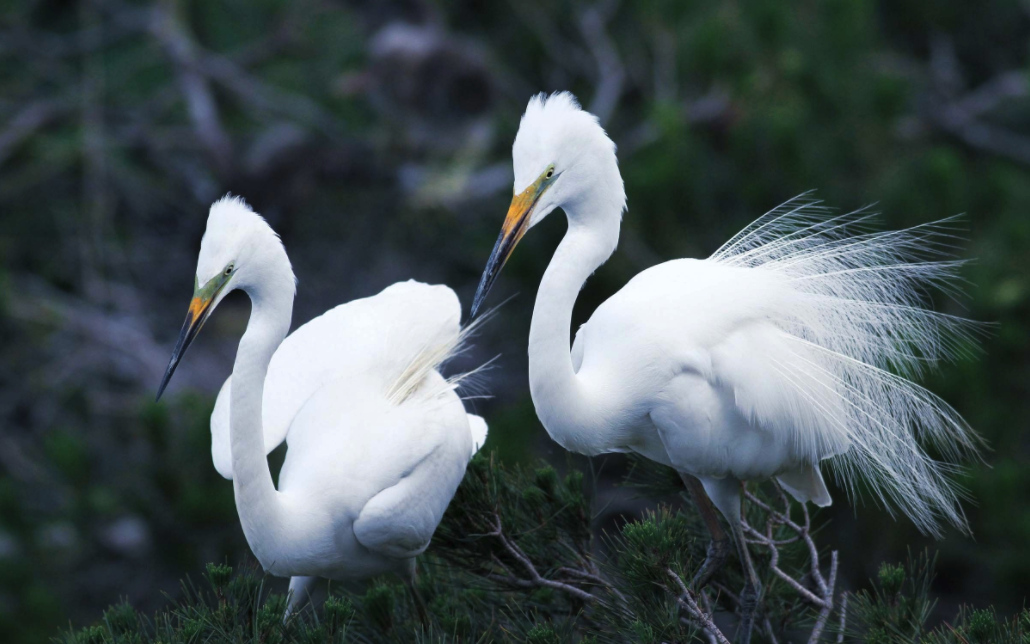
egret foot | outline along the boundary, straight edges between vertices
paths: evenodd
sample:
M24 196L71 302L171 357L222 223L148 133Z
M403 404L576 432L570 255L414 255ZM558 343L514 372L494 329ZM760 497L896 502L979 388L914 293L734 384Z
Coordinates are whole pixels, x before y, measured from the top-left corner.
M741 644L749 644L761 591L761 587L760 582L750 580L748 575L745 575L745 585L740 595L741 603L741 621L740 621L738 642Z
M719 570L723 567L727 559L731 549L730 540L725 537L719 540L713 539L709 542L706 558L692 580L691 585L695 590L699 590L705 587Z

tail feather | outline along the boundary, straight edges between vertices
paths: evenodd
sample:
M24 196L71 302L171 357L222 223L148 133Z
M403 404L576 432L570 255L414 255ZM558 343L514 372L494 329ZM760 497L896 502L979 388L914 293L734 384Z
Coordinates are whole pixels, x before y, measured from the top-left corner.
M791 431L800 453L821 454L834 453L837 478L849 486L854 474L861 474L884 505L901 508L924 532L939 534L942 520L967 530L959 500L963 493L952 480L956 465L933 460L919 444L931 443L950 462L976 455L983 442L951 405L909 380L941 361L955 359L974 351L984 327L971 321L924 308L927 293L934 288L954 297L961 293L959 271L964 263L946 256L954 247L954 218L899 231L875 232L868 229L873 214L865 210L837 215L806 193L769 212L730 240L710 258L717 263L762 271L781 287L771 318L781 334L776 348L767 350L769 367L794 394L798 420Z
M818 465L807 464L799 468L780 474L777 478L782 487L801 503L811 502L820 507L827 507L832 505L832 499L826 486L820 471Z
M488 428L486 422L482 417L472 414L467 414L468 419L473 441L473 448L472 455L479 451L486 442L488 434Z

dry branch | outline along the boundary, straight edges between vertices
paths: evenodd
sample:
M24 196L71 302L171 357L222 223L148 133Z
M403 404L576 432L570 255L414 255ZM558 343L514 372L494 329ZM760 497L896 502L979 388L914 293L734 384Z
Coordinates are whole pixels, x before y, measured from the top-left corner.
M775 484L783 507L782 511L774 508L750 492L746 492L746 498L766 512L766 521L764 534L744 522L745 533L751 538L748 542L768 548L770 555L770 570L782 580L804 600L819 609L816 620L808 640L809 644L814 644L819 641L834 607L839 560L837 551L831 551L828 576L823 576L818 548L811 534L811 518L805 503L800 504L804 520L800 525L791 518L792 503L780 486ZM780 568L780 547L799 541L804 543L808 554L809 574L816 588L814 592ZM785 539L774 539L774 529L777 525L784 526L794 532L795 536ZM763 624L770 638L775 641L772 625L766 616ZM845 618L842 606L841 619L842 625Z
M493 574L487 575L490 579L518 587L545 587L560 591L588 603L592 603L598 600L596 596L566 582L549 579L541 575L532 562L519 547L508 538L503 531L500 516L495 514L496 527L494 531L485 535L497 538L505 549L524 569L529 578L521 577L511 574L506 576ZM505 569L510 571L509 567L499 564Z
M704 632L721 644L729 644L729 641L717 626L708 612L700 607L695 596L686 586L681 578L672 569L666 569L667 575L672 579L680 593L677 598L678 602L686 611L692 620L698 624Z

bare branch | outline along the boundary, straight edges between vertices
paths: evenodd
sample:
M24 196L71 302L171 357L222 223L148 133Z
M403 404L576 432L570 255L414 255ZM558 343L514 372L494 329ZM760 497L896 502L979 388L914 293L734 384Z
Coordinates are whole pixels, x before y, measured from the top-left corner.
M769 547L771 555L770 567L773 572L790 586L800 595L809 602L820 607L824 604L823 600L806 588L799 582L785 573L778 565L779 559L779 551L771 541L771 536L765 545Z
M589 5L578 18L579 29L595 61L597 69L595 93L588 110L596 115L601 124L606 124L612 115L623 93L626 72L617 50L606 30L606 23L615 9L615 3L609 3L610 7L604 8L597 5Z
M681 117L687 124L702 124L714 122L726 116L731 110L731 105L728 94L722 89L714 88L706 94L694 100L684 100L681 105ZM619 151L630 154L657 141L661 134L657 127L650 121L645 121L624 135L619 142Z
M536 9L533 4L516 0L512 0L508 4L523 23L536 37L537 41L547 54L550 60L576 74L587 74L590 68L589 57L581 48L570 42L553 28L555 23L549 16L541 15L540 10Z
M955 103L952 107L968 117L977 117L991 111L1007 100L1015 98L1022 98L1028 96L1028 80L1024 71L1010 71L1005 72L986 82Z
M842 644L844 640L844 636L846 629L847 610L848 602L848 595L846 591L842 596L840 612L840 619L837 636L836 640L837 644Z
M809 644L815 644L819 641L833 607L833 599L838 567L838 554L836 550L831 553L831 564L828 584L823 596L824 605L822 606L809 639Z
M666 573L678 588L680 593L677 600L681 607L685 609L692 619L698 623L705 632L721 644L730 644L729 641L713 621L710 614L699 606L693 594L686 586L681 578L670 568L666 568Z
M155 8L150 27L151 32L161 44L173 64L197 136L222 171L228 170L232 154L231 141L221 124L218 107L206 77L199 72L198 63L200 56L197 46L188 34L186 29L169 8Z
M806 601L820 609L808 641L811 644L816 644L820 639L833 608L839 563L838 551L833 551L830 556L829 577L823 577L817 545L811 535L811 518L806 504L801 503L801 511L804 518L803 524L799 524L790 517L792 505L791 501L780 485L775 485L784 508L781 512L745 490L747 499L766 512L767 516L764 535L745 523L745 532L753 538L755 542L768 548L770 553L770 569ZM779 546L803 540L809 556L809 573L817 589L814 593L779 567ZM773 532L775 525L783 525L796 533L795 538L775 539ZM766 618L764 625L771 640L775 641L771 623Z
M505 549L525 570L529 575L529 579L520 579L513 576L508 577L490 574L488 578L519 587L546 587L562 591L588 603L598 602L598 597L569 584L548 579L540 575L533 563L515 544L511 542L503 532L500 516L495 515L496 525L495 531L488 534L499 539Z
M68 107L58 101L50 100L36 100L25 105L8 121L8 125L0 134L0 165L6 160L20 144L34 135L36 131L43 127Z
M1023 98L1030 94L1030 84L1021 70L1004 72L964 95L959 94L964 85L957 56L952 42L947 36L939 35L932 40L929 67L931 94L923 102L924 119L932 126L958 139L970 147L1026 164L1030 164L1030 137L1013 132L1006 128L985 122L981 118L1007 100L1014 98Z
M771 644L779 644L774 632L772 625L770 621L767 616L763 618L763 624Z

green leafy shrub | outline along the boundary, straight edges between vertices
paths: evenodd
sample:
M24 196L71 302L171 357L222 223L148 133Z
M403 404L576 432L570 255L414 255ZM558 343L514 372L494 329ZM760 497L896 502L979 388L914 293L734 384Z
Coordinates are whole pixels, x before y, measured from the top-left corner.
M428 553L420 559L417 588L427 607L424 620L413 594L396 579L375 579L362 590L339 590L332 584L326 601L304 606L284 619L287 596L271 591L265 577L249 565L208 564L203 589L185 581L181 600L147 619L124 601L108 609L97 623L64 635L63 644L123 644L177 642L213 644L260 643L514 643L651 644L704 641L737 610L734 591L743 585L738 562L732 557L705 590L690 587L690 580L706 554L707 536L693 512L661 507L625 524L595 545L591 540L589 502L582 475L574 471L562 477L551 466L503 468L490 455L474 459ZM830 572L828 595L835 600L832 624L823 618L824 637L871 644L922 642L929 644L1029 644L1030 610L1005 620L992 609L962 608L954 620L927 627L935 602L930 596L935 558L923 553L901 564L883 563L870 588L848 595L835 590ZM777 573L773 575L771 554L758 538L750 547L764 584L754 642L806 639L819 620L820 610L781 575L813 590L816 586L812 564L824 572L825 557L813 557L812 521L775 486L754 488L747 510L747 525L764 526L776 539ZM636 475L660 481L664 475L637 471Z

